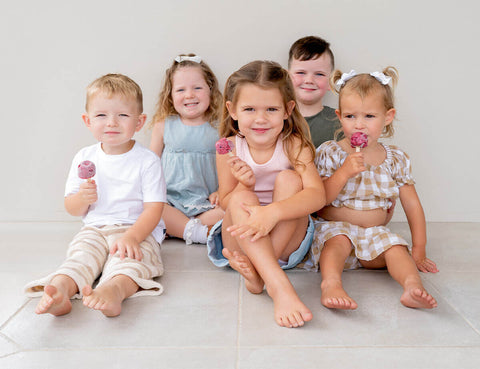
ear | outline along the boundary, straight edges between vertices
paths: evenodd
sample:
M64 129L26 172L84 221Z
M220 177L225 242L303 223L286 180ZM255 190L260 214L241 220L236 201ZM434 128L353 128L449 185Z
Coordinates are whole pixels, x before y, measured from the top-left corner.
M341 113L339 109L336 109L335 111L335 115L336 114L338 119L339 119L340 122L341 120Z
M83 113L85 114L82 114L82 118L86 126L89 128L91 127L91 124L90 119L87 113Z
M295 101L293 100L292 100L288 102L286 106L286 111L284 117L284 119L287 119L292 113L294 109L295 105Z
M147 116L145 115L147 114L140 114L138 118L138 121L135 130L135 132L139 132L144 125L146 121Z
M396 112L397 111L393 108L386 112L385 121L385 126L386 126L392 123L395 117Z
M231 101L227 101L226 103L226 107L228 111L230 116L231 116L233 120L237 120L236 110L232 102Z

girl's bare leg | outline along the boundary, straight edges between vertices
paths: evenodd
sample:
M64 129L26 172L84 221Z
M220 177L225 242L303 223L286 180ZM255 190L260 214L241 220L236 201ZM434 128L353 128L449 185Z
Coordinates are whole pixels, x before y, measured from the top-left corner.
M437 302L424 288L418 271L416 266L406 247L401 245L395 245L373 260L369 262L361 261L361 263L364 267L374 269L386 267L393 278L403 287L404 291L400 299L401 303L407 307L418 308L433 308L437 306Z
M320 269L322 277L321 289L322 293L321 300L322 304L328 308L332 308L352 310L358 307L357 303L347 294L343 287L341 278L345 262L351 251L351 243L348 237L342 235L338 235L326 241L320 255Z
M288 261L289 256L298 248L305 237L308 225L308 215L301 218L284 221L279 222L270 233L272 243L276 257L284 261ZM275 183L273 197L273 201L280 201L288 198L292 196L303 189L301 177L294 170L286 170L279 173L276 178Z
M213 208L204 212L197 216L197 217L201 222L203 224L207 226L211 226L215 224L220 220L223 219L225 213L222 208L218 206L219 207Z
M37 314L49 313L56 316L64 315L70 312L72 307L70 299L73 296L78 292L78 287L74 280L68 276L60 274L55 276L52 280L50 284L44 287L44 292L35 310Z
M121 305L124 300L134 294L138 289L138 285L129 277L125 275L116 275L116 276L92 290L91 286L84 286L82 290L83 296L83 304L86 306L95 310L99 310L106 316L111 317L118 316L121 312Z
M186 216L183 212L165 203L162 217L165 223L166 227L166 231L168 235L182 239L184 233L185 227L190 218Z
M250 292L258 293L259 286L263 287L264 281L267 291L274 303L274 314L276 322L281 326L292 327L303 326L304 322L312 319L312 313L301 301L284 271L280 268L269 236L264 237L252 243L249 239L233 238L225 229L231 224L241 224L246 221L248 214L241 208L240 204L258 204L258 199L253 192L246 191L236 193L232 196L225 216L222 237L226 249L225 257L244 254L243 262L245 267L237 269L245 278ZM237 256L237 260L231 259L234 264L239 260Z

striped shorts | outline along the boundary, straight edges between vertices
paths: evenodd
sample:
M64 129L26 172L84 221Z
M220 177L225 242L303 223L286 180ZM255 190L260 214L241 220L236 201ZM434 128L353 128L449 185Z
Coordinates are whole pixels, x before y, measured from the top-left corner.
M43 287L51 283L54 276L59 275L66 275L72 278L80 291L72 298L82 298L82 288L86 285L91 285L101 275L98 286L118 275L125 275L129 277L140 287L132 297L147 295L160 295L163 291L162 285L152 279L163 274L164 270L160 252L160 246L153 236L149 235L140 245L143 256L141 261L129 258L120 259L118 252L114 255L109 254L110 246L129 229L131 225L112 225L102 227L84 226L71 242L67 251L67 257L63 264L53 273L45 277L27 284L24 288L26 294L30 297L42 296L43 292Z

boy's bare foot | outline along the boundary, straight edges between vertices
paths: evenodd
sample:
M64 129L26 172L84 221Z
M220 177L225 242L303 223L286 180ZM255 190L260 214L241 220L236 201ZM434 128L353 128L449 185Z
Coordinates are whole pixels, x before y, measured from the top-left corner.
M232 252L225 248L223 248L222 253L225 258L227 258L231 267L242 275L245 279L245 285L248 291L255 294L263 293L264 282L256 270L253 266L248 258L244 255L237 251Z
M310 311L300 299L293 288L290 286L275 294L268 294L271 296L274 303L274 318L278 325L289 328L295 328L303 326L308 321L312 320L313 316L312 312Z
M87 285L82 288L83 298L83 304L86 306L95 310L100 310L105 316L110 317L114 317L120 315L121 311L121 304L124 298L122 293L114 286L99 286L94 290L92 290L91 286Z
M72 305L68 295L62 292L52 285L48 285L44 287L44 293L41 298L35 310L35 313L40 314L49 313L56 316L67 314L71 311Z
M341 281L335 280L323 280L321 284L321 303L328 308L332 308L348 310L353 310L358 307L357 303L349 296L343 288Z
M424 308L429 309L437 307L437 301L422 287L415 286L410 288L406 287L400 299L401 303L407 307L416 308Z

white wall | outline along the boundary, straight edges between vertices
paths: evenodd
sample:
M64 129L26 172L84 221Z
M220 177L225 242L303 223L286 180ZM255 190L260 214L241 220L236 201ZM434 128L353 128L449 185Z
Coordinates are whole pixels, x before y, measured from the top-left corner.
M78 149L95 142L82 122L85 86L96 77L113 71L127 74L139 83L144 90L145 112L151 116L164 73L174 56L182 52L194 52L202 56L216 73L222 86L229 74L247 62L256 59L273 59L286 66L288 48L292 42L305 35L320 35L331 42L339 68L346 70L371 71L392 64L400 70L400 81L397 91L397 133L392 141L409 153L413 161L417 187L429 221L480 221L479 198L474 192L480 185L478 140L480 136L478 105L479 67L479 28L476 24L479 7L476 1L410 0L387 1L383 0L245 0L239 1L217 0L152 0L130 1L121 0L47 1L4 1L0 7L0 81L1 121L3 132L1 148L0 221L29 221L72 220L63 209L63 186L72 157ZM136 137L148 145L149 131L145 130ZM398 206L394 220L403 220L403 213ZM327 103L335 106L334 95L327 97Z

